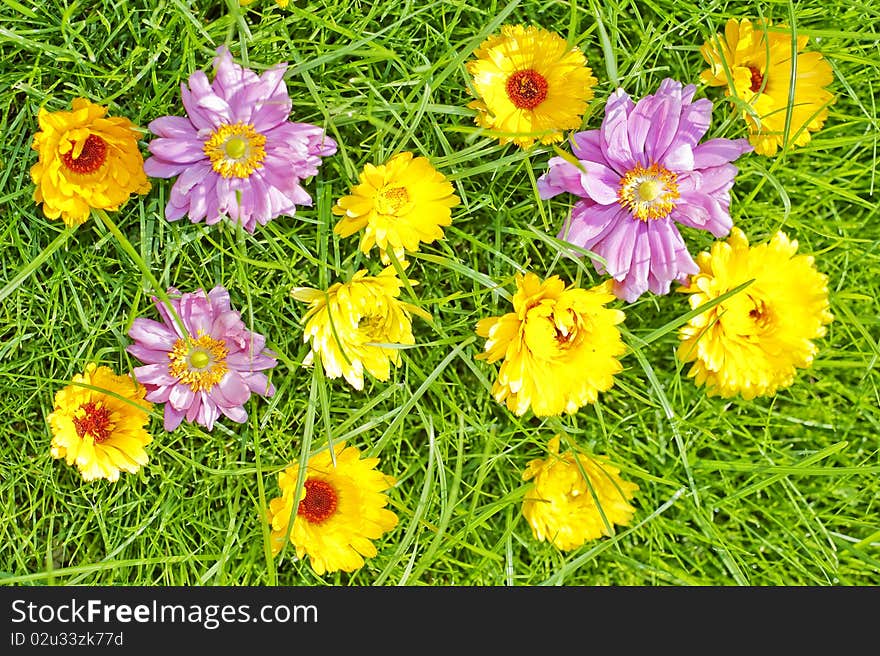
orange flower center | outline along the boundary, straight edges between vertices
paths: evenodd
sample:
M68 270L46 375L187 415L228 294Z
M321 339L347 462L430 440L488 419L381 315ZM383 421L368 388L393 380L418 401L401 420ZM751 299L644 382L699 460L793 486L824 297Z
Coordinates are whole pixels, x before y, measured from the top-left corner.
M327 481L308 479L304 484L306 495L300 502L297 513L311 523L319 524L327 520L336 511L338 503L338 496L334 488Z
M755 93L759 92L761 90L764 80L764 76L757 67L753 65L749 65L748 67L751 73L750 90Z
M90 401L78 407L73 420L79 438L84 438L88 435L92 436L94 443L100 444L110 437L113 426L110 420L110 410L100 402Z
M103 165L106 160L107 150L107 144L102 138L94 134L90 134L82 145L82 147L78 156L73 156L77 149L77 142L72 143L71 150L61 155L61 159L64 165L70 170L79 174L90 174L95 172Z
M508 79L506 85L506 91L509 98L516 107L522 109L533 109L542 103L547 98L548 85L547 80L540 74L534 70L528 69L513 73Z
M620 181L617 194L619 203L631 211L635 218L646 221L665 217L671 212L675 205L675 200L679 198L677 175L658 164L654 163L647 169L638 164L627 173Z
M228 350L224 341L214 339L208 335L201 335L189 344L183 339L178 339L169 355L169 373L183 383L189 385L192 391L208 391L221 380L228 370L226 360Z
M379 213L387 215L394 215L405 205L410 201L410 197L406 188L402 186L386 186L377 193L376 200L376 208Z

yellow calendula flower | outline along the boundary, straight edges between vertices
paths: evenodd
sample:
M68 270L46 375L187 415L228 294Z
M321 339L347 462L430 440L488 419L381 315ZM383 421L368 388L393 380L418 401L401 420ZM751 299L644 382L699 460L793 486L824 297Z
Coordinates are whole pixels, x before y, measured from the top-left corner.
M619 468L601 459L571 452L559 453L560 435L556 435L548 443L548 458L531 460L522 476L525 481L533 481L526 492L522 506L522 513L530 525L536 540L547 541L562 550L576 549L588 541L612 534L613 525L626 526L631 520L636 509L629 503L638 489L637 485L621 478Z
M328 448L309 458L298 504L294 515L294 497L300 465L295 464L279 473L279 485L283 494L269 502L268 519L271 529L271 547L274 555L282 550L289 530L289 542L295 546L298 559L308 555L312 569L319 575L340 570L351 572L363 567L365 558L374 557L378 552L373 542L398 524L396 513L386 508L389 500L384 491L394 486L397 482L377 469L379 458L361 458L359 450L340 441L334 445L335 465Z
M593 98L593 88L597 81L578 47L571 47L557 34L535 26L507 25L502 27L500 35L494 35L485 40L474 53L477 59L467 62L466 67L473 80L474 89L479 98L467 106L477 110L476 125L496 132L501 144L512 142L525 149L537 141L546 144L563 141L563 131L580 128L588 101Z
M557 275L543 281L531 272L516 277L517 291L513 299L514 311L501 316L483 319L478 322L476 331L479 336L486 338L485 351L476 357L492 363L503 359L492 395L517 415L522 415L530 408L537 417L575 412L585 404L595 402L600 391L608 390L613 384L613 376L623 370L617 358L625 349L617 325L624 320L624 312L604 307L614 299L611 280L591 289L567 287Z
M383 263L390 263L386 251L391 250L399 262L404 258L405 251L417 252L421 243L430 243L443 237L443 227L451 224L451 209L459 204L459 199L453 192L452 184L423 157L415 157L409 152L402 152L392 157L383 165L366 164L359 177L359 184L354 186L351 194L340 198L332 209L333 214L341 217L333 231L343 238L364 229L359 248L365 255L377 245Z
M145 194L151 189L144 170L144 161L138 146L139 134L127 118L106 116L107 108L78 97L72 104L72 111L49 112L41 108L38 117L41 130L35 134L32 146L39 154L38 161L31 169L31 176L36 186L33 197L36 203L42 203L43 214L52 219L62 218L66 225L73 227L81 224L89 218L91 208L117 210L134 193Z
M65 458L68 465L76 465L85 481L101 478L114 482L119 478L120 471L135 473L149 461L145 448L153 439L146 429L152 404L145 400L146 388L129 376L117 376L110 368L90 363L82 374L73 376L72 384L56 392L53 411L47 418L52 432L51 455L55 458Z
M367 270L359 270L348 283L334 283L327 291L303 287L293 288L290 296L311 305L304 317L304 341L311 341L311 350L303 364L311 366L315 353L320 357L325 374L331 378L344 377L356 390L363 390L365 370L379 381L386 381L390 376L390 365L401 365L400 345L411 345L415 343L411 327L411 315L416 314L430 321L430 315L418 307L399 299L402 283L392 267L387 267L377 276L369 276ZM417 282L410 280L412 286Z
M723 35L719 34L706 41L701 50L702 56L711 67L701 73L701 81L709 85L726 87L726 96L735 96L744 104L742 114L748 125L750 142L758 154L772 156L784 145L786 118L792 86L794 91L789 128L790 145L801 146L811 141L811 134L822 127L828 115L828 108L836 99L825 87L833 82L832 68L819 52L804 52L808 40L806 36L797 36L797 55L793 60L791 31L782 26L772 27L770 22L763 24L745 19L729 19Z
M752 279L752 283L740 292L693 318L680 329L680 344L676 353L683 362L694 362L688 374L699 385L705 385L709 394L728 398L740 394L746 399L773 394L794 382L797 368L809 367L818 349L812 340L825 336L826 326L834 319L829 310L827 277L816 270L813 256L796 254L798 243L779 231L768 243L750 247L745 233L734 227L728 240L714 243L710 252L703 252L696 259L701 271L678 291L690 294L689 304L694 309Z

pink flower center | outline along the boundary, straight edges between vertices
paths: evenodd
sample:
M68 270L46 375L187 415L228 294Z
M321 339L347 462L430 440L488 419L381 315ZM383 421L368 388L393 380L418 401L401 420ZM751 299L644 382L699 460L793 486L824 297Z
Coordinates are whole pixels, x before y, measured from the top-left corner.
M89 401L78 408L72 420L79 438L91 436L95 444L100 444L109 438L112 432L113 425L110 419L110 410L102 402Z
M313 524L319 524L327 520L336 511L338 504L338 496L335 489L326 481L310 479L303 483L307 494L300 502L297 513Z
M82 174L90 174L95 172L103 165L106 160L107 150L107 144L102 138L94 134L90 134L83 143L78 156L74 155L77 149L77 142L72 143L71 150L61 155L61 159L66 168L75 173Z
M541 104L547 97L548 83L546 79L536 71L529 69L515 72L507 79L506 90L508 97L517 108L531 110Z
M655 162L648 169L638 164L620 179L617 195L619 204L630 210L634 217L643 221L665 218L672 211L679 196L677 181L677 175Z

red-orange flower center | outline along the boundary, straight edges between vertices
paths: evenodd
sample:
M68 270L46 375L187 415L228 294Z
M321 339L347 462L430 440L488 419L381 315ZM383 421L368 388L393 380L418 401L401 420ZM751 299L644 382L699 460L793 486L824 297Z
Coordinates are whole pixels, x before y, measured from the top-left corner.
M103 165L106 160L107 152L107 144L102 138L94 134L90 134L83 144L79 157L74 158L74 153L76 144L74 144L70 151L61 155L62 161L67 168L75 173L84 174L89 174L95 172Z
M516 107L522 109L533 109L542 103L547 98L548 85L547 80L540 74L533 70L529 69L515 72L508 79L506 85L506 91L509 98Z
M750 90L755 93L759 92L763 86L764 76L756 66L748 66L751 74Z
M309 479L305 481L306 496L300 502L297 513L313 524L320 524L332 516L338 506L338 497L334 488L326 481Z
M87 435L91 435L96 444L102 443L109 438L112 431L112 427L110 419L110 410L104 405L100 405L93 401L89 401L79 407L79 411L82 411L82 415L73 417L73 422L79 438L83 438Z

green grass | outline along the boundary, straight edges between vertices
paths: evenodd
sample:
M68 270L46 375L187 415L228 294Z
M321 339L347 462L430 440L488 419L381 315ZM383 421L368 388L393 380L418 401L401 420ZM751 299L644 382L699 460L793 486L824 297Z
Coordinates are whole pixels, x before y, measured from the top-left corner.
M332 0L292 3L286 11L260 0L243 13L224 2L5 2L0 3L0 534L0 581L7 584L266 585L876 585L880 582L880 394L878 390L880 267L877 161L880 10L870 0L773 3L666 0L643 2L367 2ZM540 201L534 185L553 149L502 147L474 128L464 66L474 47L503 23L529 22L557 31L584 49L599 83L584 126L598 128L604 100L619 82L635 97L652 92L664 77L696 82L704 66L697 48L728 19L760 13L795 24L832 63L837 99L826 124L809 145L773 159L745 155L733 193L732 216L755 243L784 228L829 276L834 319L812 368L775 396L751 401L708 398L675 359L676 331L659 329L689 311L684 295L645 296L625 309L628 344L651 335L650 343L626 355L615 387L575 415L543 420L509 414L489 393L496 368L474 358L483 345L473 334L477 319L507 312L514 273L526 269L590 285L601 280L590 267L562 257L553 240L572 198ZM324 126L341 147L306 186L316 204L247 235L227 224L211 228L162 218L170 181L155 180L150 194L133 200L112 216L161 284L188 290L224 284L250 327L267 336L280 361L272 375L278 394L249 402L247 425L221 421L211 434L189 423L168 435L155 408L150 466L113 484L83 482L76 470L50 457L47 419L55 392L91 360L125 371L138 364L125 354L128 327L136 316L153 316L147 281L103 224L93 219L65 239L62 223L46 219L32 200L30 145L39 108L62 109L81 94L142 126L162 114L182 114L178 86L195 69L207 70L218 44L258 71L287 60L294 119ZM387 384L369 381L362 393L303 366L302 304L288 297L291 287L324 285L374 263L357 254L357 238L334 237L331 207L366 162L378 163L402 149L426 155L452 179L462 202L444 239L414 256L407 275L419 281L417 302L434 315L433 324L414 318L417 341ZM317 577L305 562L267 558L264 506L278 492L276 472L329 439L345 439L381 459L381 469L399 479L390 496L401 523L378 543L380 553L356 573ZM523 468L561 428L585 449L610 456L639 487L633 525L569 553L535 541L521 513ZM726 103L717 102L709 136L744 137L744 126ZM693 253L712 244L708 233L684 232ZM718 100L717 89L697 93Z

